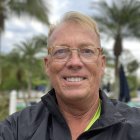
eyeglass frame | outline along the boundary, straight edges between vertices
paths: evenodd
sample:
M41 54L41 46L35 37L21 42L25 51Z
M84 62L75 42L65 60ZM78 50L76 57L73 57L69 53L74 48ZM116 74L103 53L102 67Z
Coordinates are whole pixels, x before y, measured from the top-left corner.
M64 46L62 47L70 49L72 55L72 50L77 50L78 55L81 60L82 60L81 57L80 53L79 55L79 50L83 47L79 48L71 48L67 46L61 45L57 45L55 46L51 46L47 47L48 51L48 55L49 55L53 58L52 52L53 48L59 47L57 48ZM91 46L98 50L99 52L98 56L97 54L97 60L100 54L101 56L103 53L103 48L99 47L97 47L90 45L86 45L88 46L86 47ZM57 62L66 62L71 58L69 58L65 61L61 59L63 61L59 61L55 60ZM87 62L88 62L88 61L87 60Z

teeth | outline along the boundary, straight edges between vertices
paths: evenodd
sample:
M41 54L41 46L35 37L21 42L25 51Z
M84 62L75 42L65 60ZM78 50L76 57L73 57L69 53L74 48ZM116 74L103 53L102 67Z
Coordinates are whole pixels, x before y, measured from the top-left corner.
M78 82L83 80L85 78L77 77L70 77L66 78L67 81L72 82Z

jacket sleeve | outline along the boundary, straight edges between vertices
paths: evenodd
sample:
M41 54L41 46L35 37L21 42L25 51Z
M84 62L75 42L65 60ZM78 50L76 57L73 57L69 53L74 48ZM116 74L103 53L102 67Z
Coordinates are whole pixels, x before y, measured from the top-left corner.
M15 115L10 116L5 120L1 122L0 123L0 140L16 140L16 134L17 136L16 131L17 126L16 121L16 115L17 117L16 113Z

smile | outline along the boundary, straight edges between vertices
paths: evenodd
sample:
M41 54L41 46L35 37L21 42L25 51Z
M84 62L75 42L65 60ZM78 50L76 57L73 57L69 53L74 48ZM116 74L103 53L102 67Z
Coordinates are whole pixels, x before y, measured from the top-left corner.
M83 77L65 77L64 79L69 82L79 82L83 80L85 80L85 78Z

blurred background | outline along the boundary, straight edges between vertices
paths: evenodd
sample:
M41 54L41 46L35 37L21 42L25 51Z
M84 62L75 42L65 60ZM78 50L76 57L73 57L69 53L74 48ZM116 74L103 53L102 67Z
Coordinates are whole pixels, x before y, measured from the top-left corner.
M101 44L107 59L107 65L102 82L101 87L110 98L115 98L133 107L140 107L140 0L87 0L83 1L79 0L29 0L0 0L0 120L2 120L9 115L28 106L36 104L36 102L40 101L40 97L47 93L51 86L48 78L44 72L44 66L43 59L47 53L47 34L49 25L54 23L61 18L64 13L68 11L78 11L90 16L96 20L100 30L101 36Z

